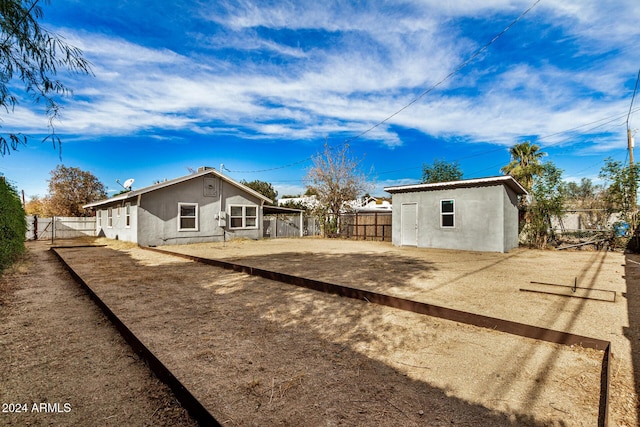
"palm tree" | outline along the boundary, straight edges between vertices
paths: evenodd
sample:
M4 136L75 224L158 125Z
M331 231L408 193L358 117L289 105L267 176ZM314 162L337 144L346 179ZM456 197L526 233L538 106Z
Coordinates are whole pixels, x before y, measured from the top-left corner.
M507 165L501 168L501 172L513 176L529 193L533 185L533 178L541 173L543 168L539 160L547 154L541 151L539 146L528 141L517 144L510 148L511 162Z

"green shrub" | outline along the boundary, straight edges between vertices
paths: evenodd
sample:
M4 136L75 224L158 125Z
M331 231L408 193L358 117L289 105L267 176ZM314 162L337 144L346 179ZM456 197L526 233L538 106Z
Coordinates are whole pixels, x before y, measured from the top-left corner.
M17 192L3 177L0 177L0 273L14 262L17 257L24 252L25 248L24 244L27 226L24 211Z

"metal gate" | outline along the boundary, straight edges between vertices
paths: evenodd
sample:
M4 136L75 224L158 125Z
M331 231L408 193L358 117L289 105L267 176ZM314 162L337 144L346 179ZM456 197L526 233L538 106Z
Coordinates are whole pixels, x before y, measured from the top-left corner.
M270 214L263 217L263 238L280 238L291 237L314 236L320 234L320 229L317 217L303 216L301 225L300 223L301 220L299 215L274 214Z

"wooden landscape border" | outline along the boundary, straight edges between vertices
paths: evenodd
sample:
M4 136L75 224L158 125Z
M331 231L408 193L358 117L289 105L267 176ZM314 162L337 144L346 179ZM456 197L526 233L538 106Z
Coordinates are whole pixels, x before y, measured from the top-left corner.
M490 329L523 337L564 345L579 345L583 347L603 351L601 369L600 394L598 416L598 427L608 427L611 345L609 341L553 330L448 308L336 284L252 267L240 264L173 252L156 248L139 246L143 249L178 257L218 267L331 294L355 299L470 325ZM142 343L66 262L57 250L75 248L79 246L57 246L50 248L76 281L80 284L101 309L136 352L142 356L159 379L167 384L175 394L177 398L194 419L201 425L220 426L211 414L149 349ZM82 246L86 248L98 246Z
M587 348L603 351L603 356L601 368L600 395L598 417L598 427L608 427L608 422L611 346L609 341L539 327L444 307L336 284L267 270L230 262L194 256L151 247L140 247L143 249L175 256L210 265L268 279L327 293L377 304L479 327L490 329L514 335L568 346L577 345Z
M99 297L91 288L73 269L64 259L58 250L61 249L99 247L101 246L84 245L80 246L55 246L50 248L65 268L108 318L135 352L142 357L156 376L171 389L179 402L188 412L200 426L222 427L221 425L204 406L153 353L118 317Z

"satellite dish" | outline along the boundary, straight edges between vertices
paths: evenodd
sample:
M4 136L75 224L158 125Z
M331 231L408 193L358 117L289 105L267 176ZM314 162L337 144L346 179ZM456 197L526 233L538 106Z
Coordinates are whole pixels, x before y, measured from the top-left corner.
M124 182L123 187L126 189L130 189L134 182L134 180L135 179L131 178L129 179L128 179Z

